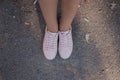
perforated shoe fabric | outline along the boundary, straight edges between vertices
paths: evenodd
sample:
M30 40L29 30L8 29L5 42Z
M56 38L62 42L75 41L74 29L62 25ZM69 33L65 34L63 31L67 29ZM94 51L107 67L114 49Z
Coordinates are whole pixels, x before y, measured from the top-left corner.
M61 57L61 58L66 59L67 59L71 56L73 48L73 42L72 35L72 31L70 28L70 30L63 32L64 31L59 31L59 53Z
M46 29L45 32L43 43L43 48L44 56L47 58L45 59L52 60L56 57L57 51L57 45L58 41L57 43L58 39L58 33L53 33L49 31Z

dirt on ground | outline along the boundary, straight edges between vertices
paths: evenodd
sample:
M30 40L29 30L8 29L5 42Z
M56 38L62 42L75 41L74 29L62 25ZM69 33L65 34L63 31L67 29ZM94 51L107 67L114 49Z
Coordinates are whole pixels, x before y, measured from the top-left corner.
M73 35L74 47L72 55L69 59L65 60L61 59L59 55L57 55L56 59L52 61L48 61L43 55L42 47L43 39L45 28L45 22L44 20L38 3L37 0L0 0L0 80L120 80L120 25L120 1L118 0L89 0L81 1L79 5L78 6L78 10L72 24L73 29L72 31ZM59 1L58 10L58 16L62 15L61 14L60 7L60 3Z

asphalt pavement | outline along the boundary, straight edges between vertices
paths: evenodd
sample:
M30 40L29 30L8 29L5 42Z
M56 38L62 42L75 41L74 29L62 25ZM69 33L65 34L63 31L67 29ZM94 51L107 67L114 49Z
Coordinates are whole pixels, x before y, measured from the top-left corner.
M61 59L58 54L55 60L50 61L46 59L43 55L42 46L45 27L45 22L42 15L38 2L34 2L34 0L0 0L0 80L120 80L120 0L88 0L85 2L82 1L78 6L78 10L72 24L72 29L74 45L72 55L69 59L65 60ZM60 5L58 5L58 16L62 15L61 14L60 9Z

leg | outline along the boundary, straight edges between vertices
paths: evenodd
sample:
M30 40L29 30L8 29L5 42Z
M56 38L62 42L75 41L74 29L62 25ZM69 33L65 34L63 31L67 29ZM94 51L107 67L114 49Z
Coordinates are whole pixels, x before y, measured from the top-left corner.
M39 0L40 7L42 11L46 24L48 30L52 32L57 32L58 31L58 27L57 16L57 0Z
M73 44L72 35L71 28L70 30L71 24L72 22L74 17L77 10L78 4L79 4L79 0L62 0L61 3L62 10L61 8L62 12L62 17L61 17L59 26L60 30L59 35L59 51L61 58L66 59L67 59L71 56L73 48Z
M61 31L65 31L69 30L70 27L72 22L77 10L78 5L80 0L61 0L61 6L62 10L61 8L62 12L62 16L61 17L59 26Z

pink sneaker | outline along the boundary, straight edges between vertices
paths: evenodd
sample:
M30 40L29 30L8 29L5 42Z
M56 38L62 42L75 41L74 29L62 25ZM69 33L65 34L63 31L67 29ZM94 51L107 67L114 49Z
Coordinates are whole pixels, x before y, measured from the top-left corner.
M57 45L58 37L58 33L53 33L49 31L48 32L46 27L46 29L43 43L43 49L44 55L48 60L52 60L56 57L57 51Z
M59 34L59 53L61 57L61 58L66 59L70 57L72 53L73 47L72 33L71 29L69 30L64 32L60 31Z

